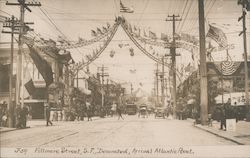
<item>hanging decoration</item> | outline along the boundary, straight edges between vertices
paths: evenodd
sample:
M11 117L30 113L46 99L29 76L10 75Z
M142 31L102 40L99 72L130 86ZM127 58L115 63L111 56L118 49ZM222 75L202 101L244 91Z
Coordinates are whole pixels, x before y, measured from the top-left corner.
M130 53L130 56L134 56L134 49L132 48L129 49Z
M240 66L241 62L225 61L221 62L214 62L214 64L217 70L223 75L231 75L238 70L239 66Z
M99 28L97 28L97 31L93 30L91 30L91 34L94 38L90 40L82 39L84 38L79 37L79 40L76 42L73 41L69 42L65 40L61 37L60 38L60 45L57 45L57 48L62 49L71 49L85 46L90 45L99 41L106 37L114 31L115 27L117 27L117 23L115 23L111 28L109 23L107 27L104 26L103 25L102 30Z
M126 34L128 35L131 40L142 52L143 53L153 60L161 64L163 64L161 60L158 59L158 57L156 57L150 53L140 45L134 37L129 31L129 26L130 26L126 21L123 23L121 23L121 25ZM170 67L170 65L165 63L166 66Z
M115 53L114 49L113 51L112 49L110 52L110 57L113 58Z
M136 73L136 69L131 69L129 70L131 74L135 74Z
M144 29L142 34L141 32L141 28L130 24L122 17L116 17L115 22L112 27L108 22L106 26L99 27L95 30L91 30L91 34L94 38L89 40L79 37L77 41L68 41L64 38L60 36L58 38L59 45L57 45L55 41L51 40L46 40L42 38L37 40L32 37L25 36L23 41L27 44L34 45L35 48L41 51L50 56L52 55L47 52L60 52L58 51L63 50L81 47L96 43L97 42L101 43L100 47L99 45L91 54L86 54L79 67L82 67L89 65L93 61L103 52L112 39L117 30L120 25L131 40L141 51L143 53L158 63L162 64L162 62L159 58L159 54L154 50L152 46L161 47L165 49L171 47L171 40L170 36L162 33L159 39L155 33L151 31L146 32ZM176 40L176 46L187 50L192 53L192 59L194 60L195 55L198 55L199 43L197 39L193 36L187 34L183 34L178 35L179 39ZM220 47L212 49L212 51L225 50L225 47ZM129 51L131 56L134 56L134 49L130 47ZM121 48L125 46L129 46L129 44L121 44L117 45ZM110 57L114 57L115 51L110 51ZM231 48L235 46L232 45L228 45L227 48ZM165 65L169 67L170 65L165 63ZM144 47L141 45L144 44ZM146 50L149 49L150 51Z

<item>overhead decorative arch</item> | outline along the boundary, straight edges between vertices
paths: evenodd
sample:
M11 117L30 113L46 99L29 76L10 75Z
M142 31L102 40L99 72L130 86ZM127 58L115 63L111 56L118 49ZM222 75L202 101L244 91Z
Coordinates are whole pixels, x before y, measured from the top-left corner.
M139 32L132 31L131 25L128 23L124 17L116 17L115 22L112 27L109 26L102 31L98 28L99 33L95 36L94 35L95 38L88 40L79 37L79 41L67 42L68 41L63 42L62 41L60 45L56 45L56 44L51 46L50 44L46 43L46 40L38 41L31 38L30 38L26 42L33 45L36 45L41 51L46 52L51 49L55 48L58 50L62 50L77 48L87 46L103 40L103 45L93 51L92 54L87 54L78 65L81 69L87 66L99 57L102 52L103 54L103 52L109 44L113 38L119 26L121 25L121 26L130 39L141 52L156 62L160 64L163 64L168 67L171 68L170 64L164 63L162 61L156 54L152 53L140 44L143 43L152 46L160 47L165 49L166 48L170 48L172 43L171 42L158 39L154 38L148 39L144 37L141 36ZM176 46L180 48L182 48L192 53L194 53L198 55L199 46L197 40L198 39L191 39L195 37L187 35L186 35L185 34L186 38L180 38L176 39ZM217 51L222 48L212 49L211 51Z

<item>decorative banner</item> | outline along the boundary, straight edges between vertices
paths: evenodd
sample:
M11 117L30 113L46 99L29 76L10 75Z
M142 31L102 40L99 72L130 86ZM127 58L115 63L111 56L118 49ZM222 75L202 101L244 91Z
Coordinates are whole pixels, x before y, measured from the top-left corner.
M105 49L116 32L120 24L125 32L136 46L146 55L158 63L162 64L162 61L158 59L157 54L152 47L153 46L161 47L166 48L171 46L171 43L168 41L169 37L165 34L161 33L161 39L158 39L155 33L150 30L148 36L145 31L141 37L141 28L134 26L133 27L122 17L116 17L114 25L111 28L109 22L106 26L100 27L103 29L97 28L97 31L92 30L91 33L95 38L90 40L86 40L80 37L77 42L71 41L67 41L60 36L58 40L61 45L57 45L53 40L45 40L41 38L41 40L35 40L34 37L32 38L25 36L24 38L24 42L33 46L33 45L45 53L51 51L55 52L61 49L66 50L64 49L69 49L81 47L89 45L97 42L103 40L103 46L99 46L99 48L94 51L91 55L87 55L84 62L81 63L82 66L86 66L96 59L103 51ZM199 47L197 43L197 39L191 35L185 34L181 34L181 40L177 40L176 43L177 47L185 49L192 52L192 58L194 61L194 54L198 54ZM142 43L149 45L149 49L154 52L148 52L142 45ZM225 47L219 47L212 50L213 51L221 49L225 49ZM130 50L130 55L133 56L134 54L134 50ZM117 45L121 48L125 45L122 44ZM114 57L113 51L110 55L110 57ZM133 30L134 27L134 32Z
M214 64L216 68L221 74L226 75L232 75L235 71L236 73L236 71L239 67L241 63L241 62L225 61L223 62L214 62Z

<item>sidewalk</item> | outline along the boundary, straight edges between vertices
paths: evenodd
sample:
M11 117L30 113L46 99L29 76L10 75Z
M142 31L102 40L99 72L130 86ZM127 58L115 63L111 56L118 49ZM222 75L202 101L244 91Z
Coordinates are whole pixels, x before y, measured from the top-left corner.
M220 122L214 121L212 122L212 126L203 126L199 124L196 124L195 127L213 134L215 135L223 138L234 142L240 145L250 145L250 122L242 121L237 122L236 125L236 131L228 131L220 130Z
M26 129L32 128L46 126L46 121L42 119L34 120L34 119L32 120L28 120L27 123L27 127L30 127L28 128ZM0 133L8 132L16 130L26 130L24 129L11 128L5 127L0 127ZM77 121L52 121L53 124L58 125L62 125L68 123L79 122ZM104 118L96 117L92 117L93 121L101 119L102 119ZM84 121L81 122L87 122L86 117Z

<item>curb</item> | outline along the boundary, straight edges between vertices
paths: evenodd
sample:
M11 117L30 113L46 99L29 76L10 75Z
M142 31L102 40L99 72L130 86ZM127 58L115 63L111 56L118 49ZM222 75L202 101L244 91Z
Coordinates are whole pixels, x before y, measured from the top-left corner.
M22 129L14 128L8 128L6 129L5 127L5 130L2 130L0 127L0 133L4 133L13 131L17 130L21 130ZM100 120L105 118L96 117L91 118L94 120L92 121L95 121ZM33 128L37 126L35 125L34 125L28 128ZM71 122L69 121L64 121L67 122ZM86 122L88 121L83 121ZM45 124L44 126L46 126ZM74 122L74 121L73 120L73 122Z
M2 130L0 130L0 133L4 133L17 130L16 128L12 129Z
M243 143L234 139L221 135L215 132L202 127L195 125L193 126L197 128L205 131L215 135L217 136L225 139L233 142L239 145L247 145Z

